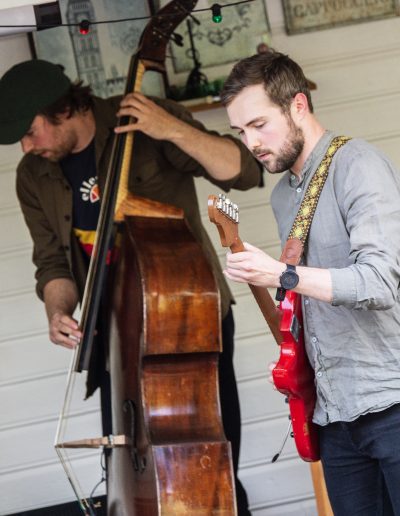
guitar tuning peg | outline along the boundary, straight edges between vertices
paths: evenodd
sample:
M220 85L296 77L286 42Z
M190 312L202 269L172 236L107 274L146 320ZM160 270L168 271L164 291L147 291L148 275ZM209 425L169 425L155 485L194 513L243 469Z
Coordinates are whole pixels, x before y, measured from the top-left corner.
M233 203L232 205L233 211L232 219L237 223L239 222L239 209L237 204Z

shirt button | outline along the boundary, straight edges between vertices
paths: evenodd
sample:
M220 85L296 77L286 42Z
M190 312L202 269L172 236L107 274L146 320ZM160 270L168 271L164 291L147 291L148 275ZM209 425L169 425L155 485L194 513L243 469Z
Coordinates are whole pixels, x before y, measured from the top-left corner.
M304 303L306 304L304 305L308 305L309 303L309 299L305 299Z
M297 193L301 193L302 192L302 188L300 187L299 186L296 190Z
M317 372L316 376L319 377L321 377L323 373L320 371L318 372Z
M66 221L70 221L71 217L70 215L65 215L64 217Z
M69 251L69 249L70 249L68 245L65 245L64 248L65 251Z
M312 344L313 343L316 343L318 340L314 335L311 339Z

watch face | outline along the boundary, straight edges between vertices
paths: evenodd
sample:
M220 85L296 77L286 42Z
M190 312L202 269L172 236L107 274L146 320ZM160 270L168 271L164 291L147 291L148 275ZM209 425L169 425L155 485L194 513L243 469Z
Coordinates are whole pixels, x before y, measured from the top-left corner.
M299 281L299 279L298 275L295 271L291 270L287 270L282 273L282 274L280 278L280 282L282 287L286 290L290 290L296 287Z

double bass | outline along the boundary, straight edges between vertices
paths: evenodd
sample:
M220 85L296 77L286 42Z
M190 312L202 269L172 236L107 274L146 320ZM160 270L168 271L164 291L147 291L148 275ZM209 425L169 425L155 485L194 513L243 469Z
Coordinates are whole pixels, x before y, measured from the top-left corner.
M133 133L116 135L102 200L99 222L82 305L80 328L84 332L72 366L75 373L87 369L90 361L98 311L105 277L106 259L116 227L121 239L118 261L112 273L112 287L107 296L111 301L109 316L109 368L111 379L113 435L98 439L88 439L73 443L57 443L56 448L103 446L107 449L107 512L108 516L203 515L236 515L236 509L231 450L223 431L218 391L218 358L221 348L220 301L215 279L199 245L186 225L182 209L134 196L128 190L128 178L134 156ZM188 15L194 6L194 0L173 0L153 16L142 35L138 50L131 62L126 93L139 91L142 77L146 70L162 70L167 39L180 21ZM80 499L85 514L96 514L88 501ZM119 123L124 126L128 121L125 116Z
M230 448L224 437L219 411L217 370L219 345L218 295L213 276L199 250L199 246L189 232L182 218L153 217L128 217L125 223L124 239L115 284L111 326L110 368L112 385L113 432L130 436L131 446L112 449L108 464L108 506L110 515L142 515L235 514Z

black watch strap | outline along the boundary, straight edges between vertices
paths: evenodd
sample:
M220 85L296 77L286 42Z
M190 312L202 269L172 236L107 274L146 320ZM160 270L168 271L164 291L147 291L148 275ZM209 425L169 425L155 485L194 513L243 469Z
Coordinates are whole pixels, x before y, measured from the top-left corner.
M295 266L291 264L286 264L286 270L281 274L280 279L281 283L281 287L277 288L277 290L275 298L277 301L284 301L287 289L288 288L283 288L288 286L286 285L283 286L283 278L284 276L288 271L293 273L297 276L297 280L296 285L298 281L298 277L296 274L296 266Z
M280 302L284 300L285 298L286 293L286 289L279 287L276 292L275 299L275 300Z

